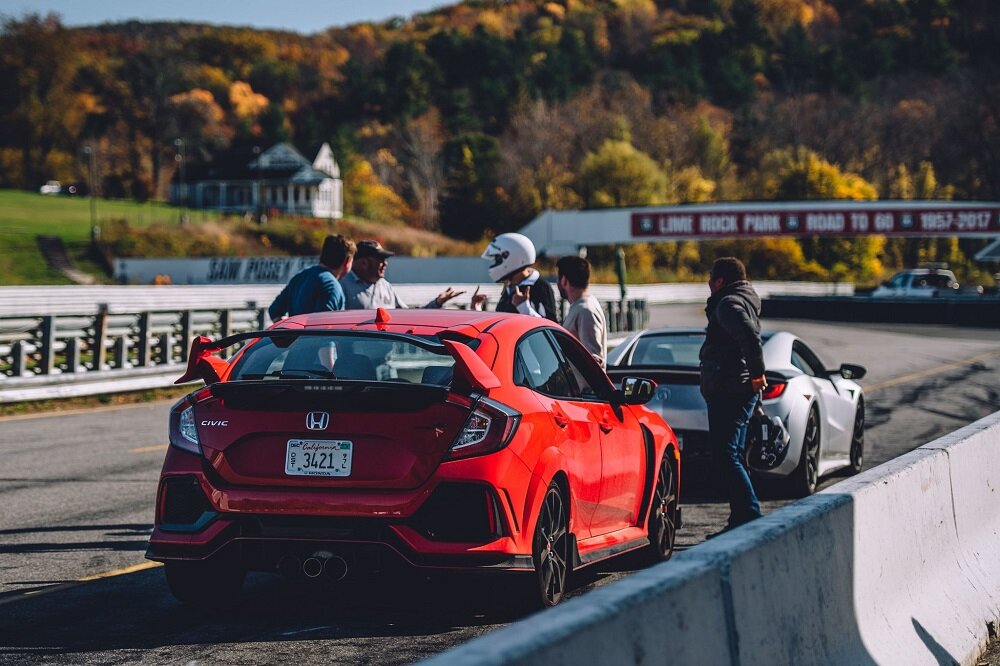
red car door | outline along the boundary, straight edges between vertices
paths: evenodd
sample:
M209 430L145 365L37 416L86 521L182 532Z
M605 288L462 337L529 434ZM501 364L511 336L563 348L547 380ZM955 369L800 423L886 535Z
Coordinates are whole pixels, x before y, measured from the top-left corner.
M554 330L553 337L560 351L561 360L570 378L571 390L587 406L600 434L602 468L600 497L591 522L591 533L595 536L635 525L640 509L646 463L645 445L637 419L628 408L613 406L609 399L611 386L605 374L579 342L567 334Z
M552 430L559 439L555 443L563 453L572 494L574 530L579 538L591 536L591 520L599 503L602 481L602 448L600 427L592 403L575 399L563 362L545 331L540 330L527 336L517 345L515 382L531 389L545 411L547 411L555 426Z
M639 513L643 481L645 477L646 457L642 435L638 422L630 410L620 407L616 409L606 402L602 407L603 414L598 422L601 434L603 469L600 500L599 501L601 523L608 532L635 525Z

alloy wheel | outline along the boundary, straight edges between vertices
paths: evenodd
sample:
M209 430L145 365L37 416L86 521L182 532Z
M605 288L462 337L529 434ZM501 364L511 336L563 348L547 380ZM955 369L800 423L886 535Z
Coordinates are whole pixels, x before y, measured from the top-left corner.
M676 476L674 472L674 468L670 461L669 452L664 455L658 475L653 497L649 525L649 535L652 559L656 561L667 560L672 556L676 534L676 521L678 497Z
M863 466L864 458L864 437L865 415L864 401L859 401L852 437L850 452L850 472L855 473L860 472Z
M559 603L565 591L567 579L567 566L569 551L568 515L562 493L558 486L554 484L547 491L538 520L533 543L533 556L537 580L542 602L545 606L553 606Z
M820 452L820 421L818 409L814 406L809 411L803 434L802 445L798 465L788 479L789 490L794 497L805 497L814 493L817 487L819 475L818 471Z
M810 411L807 422L805 434L803 443L806 469L805 470L805 480L810 493L814 491L818 483L819 473L818 474L820 441L820 429L818 412L814 409Z

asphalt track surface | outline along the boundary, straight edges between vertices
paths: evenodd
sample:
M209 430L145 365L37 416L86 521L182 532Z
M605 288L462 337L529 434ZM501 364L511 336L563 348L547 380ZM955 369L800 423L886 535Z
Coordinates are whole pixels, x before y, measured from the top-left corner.
M180 663L276 663L323 661L329 663L408 664L524 616L525 610L507 599L506 585L418 577L408 581L361 582L333 589L293 585L271 575L250 575L240 601L214 610L192 610L176 603L167 590L160 568L142 559L153 517L153 501L159 469L166 446L166 403L69 414L0 420L0 663ZM809 341L829 366L851 361L867 366L867 467L876 465L995 411L1000 403L1000 330L907 325L857 325L771 320L766 328L791 330ZM704 470L684 469L685 524L678 537L678 548L691 547L722 526L728 511ZM635 565L627 556L594 567L578 577L576 595L626 576ZM653 325L702 326L703 315L697 306L662 306L653 309ZM771 497L762 504L770 512L787 501Z

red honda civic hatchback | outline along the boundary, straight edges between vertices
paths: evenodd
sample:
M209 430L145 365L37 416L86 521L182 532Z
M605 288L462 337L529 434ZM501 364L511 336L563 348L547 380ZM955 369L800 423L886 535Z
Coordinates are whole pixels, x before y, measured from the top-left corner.
M659 415L642 405L654 395L653 381L627 376L618 390L588 352L564 328L538 318L487 312L413 309L319 313L288 318L268 330L236 334L214 342L203 337L193 341L183 382L201 377L207 385L175 403L170 412L168 449L158 489L155 524L146 557L165 563L166 580L175 597L189 603L213 602L237 595L248 570L328 580L378 573L387 567L521 572L530 595L546 606L559 603L572 570L627 551L644 549L653 562L670 558L679 521L679 453L674 434ZM216 354L244 342L228 361Z

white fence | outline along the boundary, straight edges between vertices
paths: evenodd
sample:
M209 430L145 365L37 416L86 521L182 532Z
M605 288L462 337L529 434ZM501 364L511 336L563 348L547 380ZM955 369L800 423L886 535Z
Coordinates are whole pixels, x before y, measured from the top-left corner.
M93 314L101 303L112 313L164 310L221 308L267 307L283 286L278 284L248 284L244 285L140 286L46 286L0 287L0 316L34 316L68 314ZM646 300L648 304L703 302L708 296L708 287L702 283L633 285L628 287L627 298ZM487 283L443 284L395 284L397 291L410 306L418 307L428 302L448 286L467 291L452 303L464 305L477 287L495 303L499 296L499 285ZM854 284L848 283L783 282L760 281L753 284L762 298L779 294L796 295L854 295ZM594 284L590 289L601 302L621 299L618 285Z

